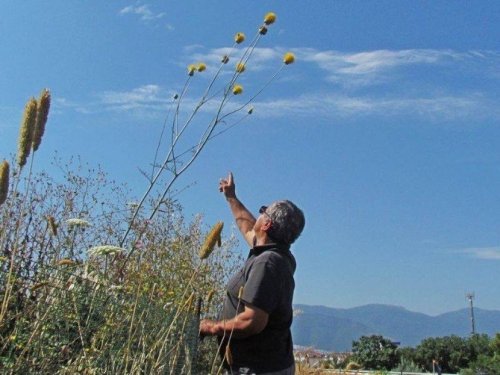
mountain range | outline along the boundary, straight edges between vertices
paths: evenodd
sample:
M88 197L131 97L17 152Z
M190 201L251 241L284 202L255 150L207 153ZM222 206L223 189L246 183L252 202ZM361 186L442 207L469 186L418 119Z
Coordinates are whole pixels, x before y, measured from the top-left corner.
M403 346L416 346L425 338L455 335L463 337L470 335L472 328L470 313L470 309L464 309L433 316L410 311L402 307L378 304L372 304L346 309L294 304L295 315L292 327L292 332L295 345L310 347L323 350L340 352L351 350L352 341L368 335L381 335ZM474 308L475 328L475 333L485 333L491 336L500 331L500 311Z

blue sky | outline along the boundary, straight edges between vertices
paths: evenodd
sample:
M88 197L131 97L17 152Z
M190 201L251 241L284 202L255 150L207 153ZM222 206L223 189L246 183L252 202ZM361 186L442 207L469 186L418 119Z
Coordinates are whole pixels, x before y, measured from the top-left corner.
M100 164L116 181L127 182L138 196L147 185L138 168L147 169L152 160L171 98L183 88L188 64L204 60L208 70L196 76L184 103L189 108L217 69L221 55L230 49L236 31L252 37L268 11L277 13L277 20L261 40L239 81L245 87L243 96L231 98L232 106L245 101L280 67L284 51L293 51L296 58L253 103L254 114L212 141L175 187L181 191L177 196L189 216L202 212L207 226L219 219L231 224L231 215L217 189L218 179L233 170L240 198L251 210L277 199L290 198L305 210L307 227L293 248L298 261L295 302L347 308L372 303L395 304L414 311L435 314L466 307L465 293L475 291L477 307L500 310L499 280L500 262L500 115L498 100L500 84L500 3L496 1L260 1L86 1L2 1L0 27L0 159L15 152L20 118L26 100L47 86L52 91L53 103L44 140L37 156L37 167L47 169L55 152L64 157L79 155L91 164ZM208 104L192 129L205 126L214 108Z

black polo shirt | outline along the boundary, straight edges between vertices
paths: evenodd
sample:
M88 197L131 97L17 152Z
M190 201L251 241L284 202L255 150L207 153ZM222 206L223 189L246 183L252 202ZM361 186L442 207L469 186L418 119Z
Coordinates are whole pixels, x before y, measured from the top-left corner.
M261 333L245 338L239 339L232 337L229 344L233 361L233 367L247 367L256 373L278 371L290 367L294 363L292 338L290 329L293 317L292 299L295 285L293 277L296 267L296 261L287 246L272 244L263 246L256 246L251 250L248 258L243 268L231 278L227 286L227 291L222 314L222 319L231 319L244 310L244 304L249 304L263 310L269 314L268 324ZM241 301L238 300L239 289L243 286ZM221 352L225 351L224 344Z

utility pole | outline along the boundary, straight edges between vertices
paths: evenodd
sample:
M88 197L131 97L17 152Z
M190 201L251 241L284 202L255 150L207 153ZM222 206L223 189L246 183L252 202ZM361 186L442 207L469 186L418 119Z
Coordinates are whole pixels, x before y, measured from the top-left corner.
M467 293L466 296L470 304L470 316L472 328L472 330L471 334L474 335L475 335L475 323L473 306L474 292L470 293Z

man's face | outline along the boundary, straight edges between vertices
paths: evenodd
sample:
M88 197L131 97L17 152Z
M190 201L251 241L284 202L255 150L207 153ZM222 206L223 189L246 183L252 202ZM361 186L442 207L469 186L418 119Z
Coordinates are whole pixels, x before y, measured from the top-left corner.
M253 229L256 234L259 233L266 232L269 228L272 222L270 216L266 212L267 207L266 206L262 206L259 210L259 215L254 225Z

